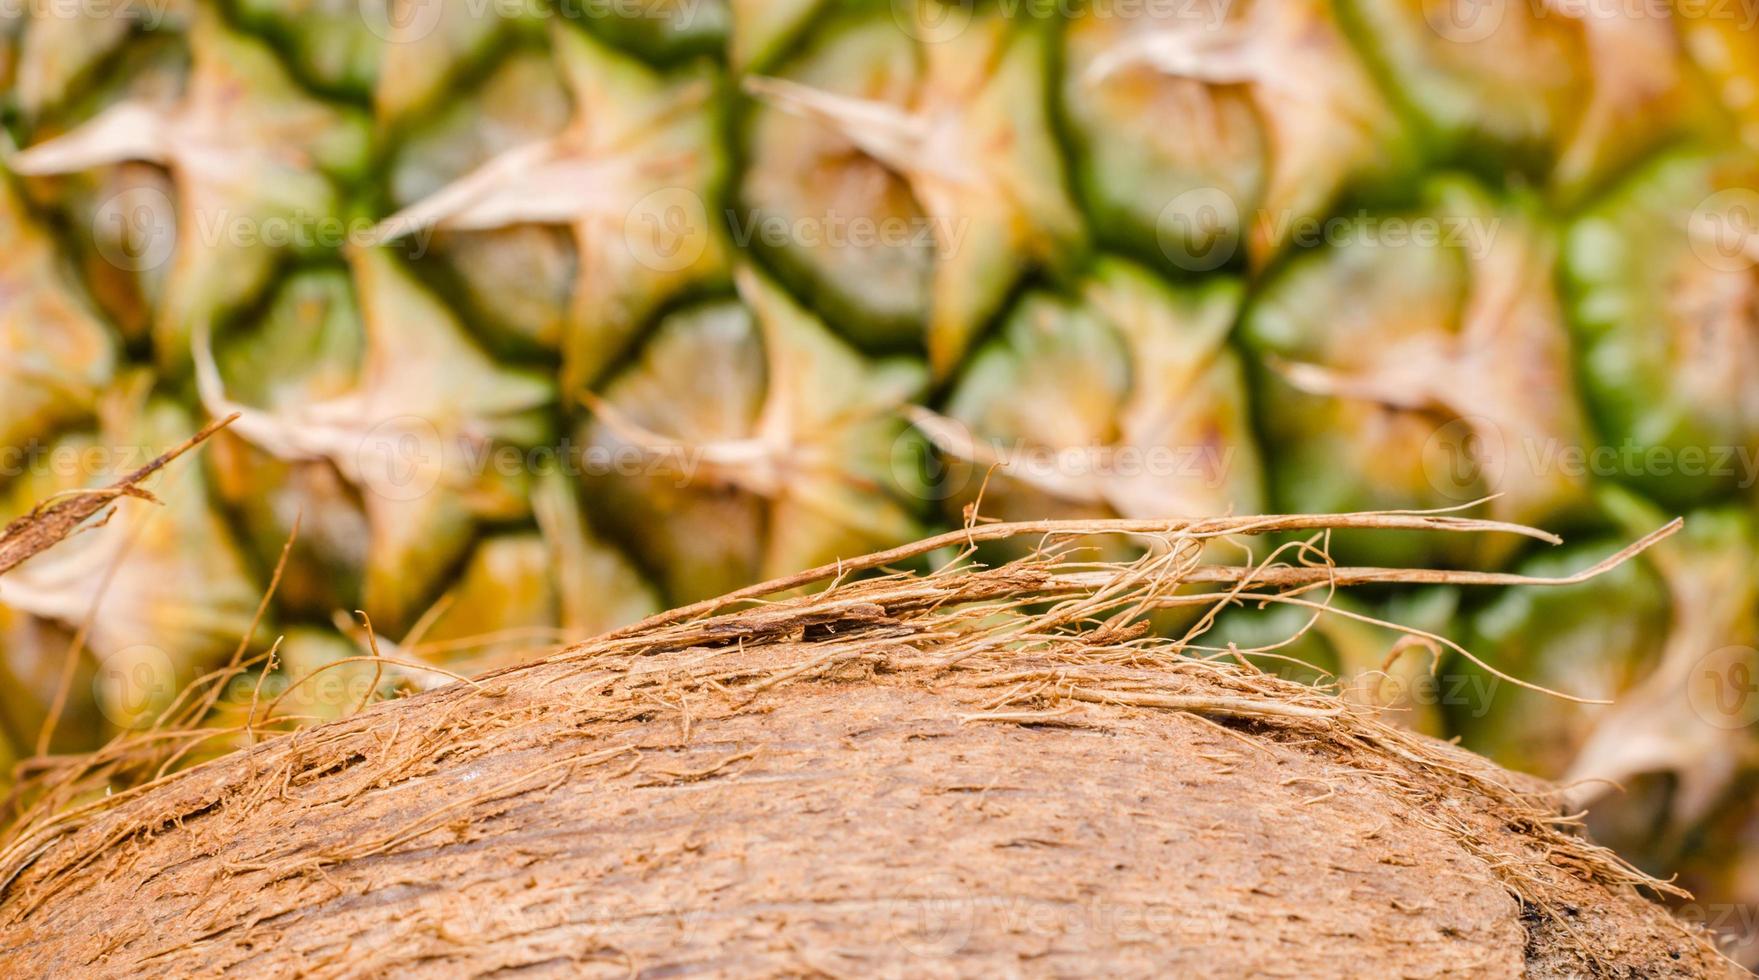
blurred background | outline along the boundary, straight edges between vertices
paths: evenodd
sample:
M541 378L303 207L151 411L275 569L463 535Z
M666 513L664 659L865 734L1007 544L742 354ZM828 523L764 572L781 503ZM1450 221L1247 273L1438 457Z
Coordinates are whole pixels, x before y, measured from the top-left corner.
M1681 514L1685 531L1609 574L1565 588L1357 590L1336 605L1454 639L1502 672L1606 706L1547 697L1385 628L1290 608L1230 610L1202 643L1277 650L1263 667L1335 686L1402 723L1568 785L1597 838L1698 895L1680 914L1720 930L1737 960L1759 965L1759 528L1759 0L890 0L67 0L0 7L0 518L132 470L218 416L239 420L152 485L163 506L121 499L112 517L0 578L0 760L11 776L154 723L189 682L282 636L275 670L236 677L212 711L216 729L277 697L290 724L342 716L370 698L445 682L421 664L468 672L580 639L670 606L957 525L978 495L986 519L1448 508L1560 532L1560 547L1507 536L1339 535L1327 543L1337 562L1570 575ZM367 621L383 652L412 666L315 669L368 652ZM254 613L291 538L266 616Z

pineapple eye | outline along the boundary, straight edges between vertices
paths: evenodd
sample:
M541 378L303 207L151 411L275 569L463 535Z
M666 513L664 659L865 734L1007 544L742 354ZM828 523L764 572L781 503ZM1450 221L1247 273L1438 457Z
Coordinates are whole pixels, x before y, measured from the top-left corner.
M612 48L572 23L551 22L548 56L525 51L512 56L478 92L477 101L456 107L440 125L413 138L400 156L396 179L400 209L379 224L371 237L376 242L402 241L423 253L433 235L437 262L483 321L501 326L518 346L536 345L562 353L564 388L580 391L620 357L657 311L683 295L725 285L727 251L718 209L726 157L713 138L719 128L719 72L700 64L673 71L661 71ZM502 124L486 131L480 122L486 114Z
M1035 292L1019 302L994 339L978 350L951 391L944 418L928 417L919 422L952 467L969 470L949 480L949 518L955 518L983 490L983 512L1007 520L1116 517L1145 518L1150 513L1202 517L1256 510L1262 507L1262 472L1246 419L1246 383L1238 357L1225 341L1238 309L1240 285L1224 279L1198 286L1171 287L1139 267L1108 259L1069 296ZM1132 547L1115 539L1097 541L1106 554L1130 554Z
M1759 260L1753 254L1759 235L1759 174L1736 158L1688 153L1666 157L1637 173L1579 218L1571 228L1563 265L1580 342L1583 386L1609 444L1681 462L1663 474L1640 466L1626 476L1631 483L1673 504L1688 505L1741 485L1751 466L1740 463L1759 442L1759 395L1750 381L1759 359ZM1688 454L1703 454L1701 465L1688 465Z
M905 427L900 407L922 389L925 379L921 366L902 359L869 361L761 275L747 268L737 276L742 301L704 304L668 315L635 359L588 402L593 412L581 435L591 496L631 552L644 557L674 603L710 597L741 583L834 561L837 557L909 541L921 528L918 517L926 502L893 461L920 439Z
M1271 456L1272 484L1280 506L1304 512L1463 506L1497 493L1485 512L1515 521L1561 521L1584 510L1590 474L1578 462L1590 444L1587 420L1572 396L1569 333L1550 273L1557 235L1530 198L1498 199L1465 181L1441 181L1430 186L1428 211L1364 214L1333 229L1334 244L1298 255L1264 285L1244 320L1245 339L1260 357L1263 424L1292 451ZM1352 536L1339 542L1343 554L1371 562L1460 561L1494 564L1505 556L1438 554L1425 549L1451 544L1378 535L1359 556Z
M1061 96L1073 140L1076 183L1104 241L1185 277L1232 265L1264 266L1340 199L1372 183L1382 189L1404 182L1415 161L1404 127L1353 52L1328 3L1310 1L1258 2L1210 6L1186 4L1083 6L1066 28Z
M118 368L119 341L93 312L56 254L53 238L33 221L10 186L0 186L0 247L9 257L0 267L0 445L18 450L62 425L82 419L95 408L100 392L110 384ZM8 472L0 475L0 484L23 468L22 460L8 459Z
M942 37L908 17L940 16L934 5L905 3L891 14L851 17L825 29L810 47L769 76L746 75L742 86L755 100L744 125L746 168L732 217L736 242L756 250L846 333L868 348L926 348L932 372L945 379L1021 277L1034 268L1066 268L1080 253L1086 233L1065 192L1062 159L1051 133L1043 99L1051 57L1051 32L1043 21L989 13Z

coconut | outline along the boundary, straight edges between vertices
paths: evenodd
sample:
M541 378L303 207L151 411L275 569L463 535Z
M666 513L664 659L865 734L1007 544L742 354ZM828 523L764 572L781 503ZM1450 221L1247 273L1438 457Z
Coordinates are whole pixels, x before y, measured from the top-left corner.
M1339 568L1303 551L1299 563L1243 568L1203 563L1207 543L1223 536L1376 528L1456 533L1523 529L1441 515L1397 515L980 525L671 611L536 661L364 710L75 807L69 794L155 763L207 730L166 730L120 742L48 775L43 798L0 843L0 974L466 974L518 969L545 975L664 973L902 975L1251 973L1707 976L1725 969L1712 947L1645 895L1678 891L1645 877L1578 834L1549 785L1504 771L1468 752L1386 724L1373 710L1141 628L1141 616L1159 605L1226 601L1177 591L1185 583L1225 584L1236 600L1322 610L1315 586L1434 579L1441 573ZM1063 546L1101 532L1157 536L1161 545L1134 563L1096 564ZM1029 557L990 568L969 561L975 543L1024 534L1046 542ZM932 572L853 577L964 543L964 555ZM1524 576L1466 573L1461 583L1537 584ZM1675 522L1613 560L1671 533Z

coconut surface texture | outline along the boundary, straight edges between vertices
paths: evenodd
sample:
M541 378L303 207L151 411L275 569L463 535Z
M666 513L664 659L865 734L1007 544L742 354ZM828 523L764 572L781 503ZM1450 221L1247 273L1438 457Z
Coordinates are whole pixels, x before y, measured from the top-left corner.
M1243 568L1204 564L1214 541L1249 531L1365 526L1475 533L1507 526L1430 515L1027 525L1045 542L1028 558L989 568L960 557L933 571L850 578L956 542L957 534L664 614L545 659L370 708L335 723L266 738L215 761L25 822L0 854L0 976L391 975L674 976L867 975L1711 976L1730 971L1701 937L1645 895L1667 891L1578 835L1548 786L1384 722L1376 711L1205 650L1200 638L1219 591L1240 600L1322 604L1331 585L1439 574L1334 568L1303 547ZM1157 540L1148 558L1121 564L1092 563L1063 542L1123 528ZM1141 619L1168 606L1191 606L1197 621L1183 638L1150 635ZM972 542L1021 530L982 525L963 532ZM91 763L120 773L125 753Z

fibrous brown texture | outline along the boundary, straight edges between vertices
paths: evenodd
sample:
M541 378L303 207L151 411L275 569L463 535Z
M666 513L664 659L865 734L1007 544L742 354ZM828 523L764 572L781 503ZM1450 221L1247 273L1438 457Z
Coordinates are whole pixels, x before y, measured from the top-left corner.
M1509 527L1429 515L1231 519L1129 526L1158 545L1138 563L1090 564L1055 542L1121 527L1117 522L1024 526L1047 542L1032 558L989 569L960 559L932 573L848 579L880 558L823 571L821 592L675 611L535 662L369 709L82 806L29 816L0 855L0 975L496 975L1020 975L1701 976L1724 972L1712 948L1641 893L1663 889L1578 835L1547 787L1383 722L1373 710L1265 674L1201 643L1204 615L1183 639L1148 635L1140 616L1169 603L1213 608L1219 597L1173 591L1192 581L1221 582L1234 600L1323 604L1328 584L1398 574L1331 568L1311 541L1233 569L1199 564L1211 540L1260 531L1362 526L1485 532ZM972 540L1022 530L973 527Z

